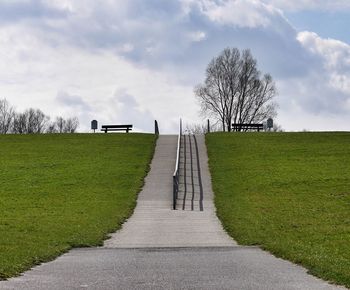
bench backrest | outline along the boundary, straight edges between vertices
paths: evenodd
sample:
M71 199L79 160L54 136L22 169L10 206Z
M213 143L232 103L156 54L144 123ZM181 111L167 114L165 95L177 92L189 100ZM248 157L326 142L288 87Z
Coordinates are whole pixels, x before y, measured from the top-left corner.
M263 124L232 124L233 127L244 127L259 128L263 128Z
M232 129L235 130L239 129L240 130L247 130L252 129L259 130L257 131L263 130L263 124L234 124L236 123L232 124Z
M103 130L104 129L108 128L107 129L109 128L114 129L112 128L117 129L127 128L131 128L134 126L129 124L127 125L102 125Z

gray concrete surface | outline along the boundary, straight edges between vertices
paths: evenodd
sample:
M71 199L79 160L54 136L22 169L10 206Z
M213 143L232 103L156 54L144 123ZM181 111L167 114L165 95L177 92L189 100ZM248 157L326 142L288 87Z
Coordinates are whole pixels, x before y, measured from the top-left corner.
M177 146L177 136L173 135L168 136L160 135L157 143L155 153L151 165L151 170L146 178L144 187L139 195L136 208L133 215L123 226L121 230L112 235L110 239L105 241L104 246L110 248L172 247L197 247L220 246L235 246L236 244L224 231L220 222L216 216L213 201L213 193L211 189L211 179L209 173L204 136L198 136L197 138L200 155L202 174L204 189L204 212L192 211L172 210L172 177L175 166L175 161Z
M328 284L307 274L304 269L289 262L276 258L257 248L245 247L225 247L223 248L167 248L159 249L155 248L137 249L80 249L71 251L54 261L38 267L20 277L12 279L8 282L0 282L0 289L57 290L68 289L195 289L280 290L320 290L343 289Z

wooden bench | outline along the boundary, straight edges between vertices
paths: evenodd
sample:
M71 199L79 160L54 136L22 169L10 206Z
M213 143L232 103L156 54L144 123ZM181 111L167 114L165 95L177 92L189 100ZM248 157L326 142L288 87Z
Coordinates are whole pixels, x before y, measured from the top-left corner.
M130 133L128 132L132 130L133 125L102 125L101 130L102 132L103 130L106 134L109 131L126 131L126 133Z
M232 124L232 130L235 131L246 131L251 130L258 131L263 130L263 124Z

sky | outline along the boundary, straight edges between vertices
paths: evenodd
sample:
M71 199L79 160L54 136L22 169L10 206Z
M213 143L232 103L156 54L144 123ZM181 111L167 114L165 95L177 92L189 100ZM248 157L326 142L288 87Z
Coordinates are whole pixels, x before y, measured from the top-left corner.
M30 107L39 108L52 117L59 116L80 118L80 132L89 132L91 120L96 119L100 124L120 124L131 123L137 131L153 132L154 119L158 120L161 133L176 133L180 116L186 124L204 123L204 117L199 114L199 107L193 92L195 86L204 81L206 65L226 47L249 48L257 60L259 69L264 73L270 73L277 84L278 95L275 100L279 105L276 121L285 131L313 130L317 131L338 130L348 131L350 127L350 36L347 30L350 25L350 1L342 0L144 0L0 0L0 98L5 98L20 112Z

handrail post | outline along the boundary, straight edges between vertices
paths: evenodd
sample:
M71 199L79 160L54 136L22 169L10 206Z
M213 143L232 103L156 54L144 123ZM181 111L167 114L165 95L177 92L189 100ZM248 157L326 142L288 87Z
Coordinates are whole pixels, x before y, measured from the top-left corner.
M179 187L179 177L180 157L180 149L181 145L182 127L182 120L180 117L179 131L177 147L176 160L175 166L175 170L173 176L173 209L176 210L176 204L178 195Z
M176 180L175 180L176 178L177 177L173 176L173 210L176 210Z
M182 134L182 120L180 117L180 132L179 133L181 137Z
M156 119L154 123L155 127L155 134L158 135L159 135L159 129L157 120Z

